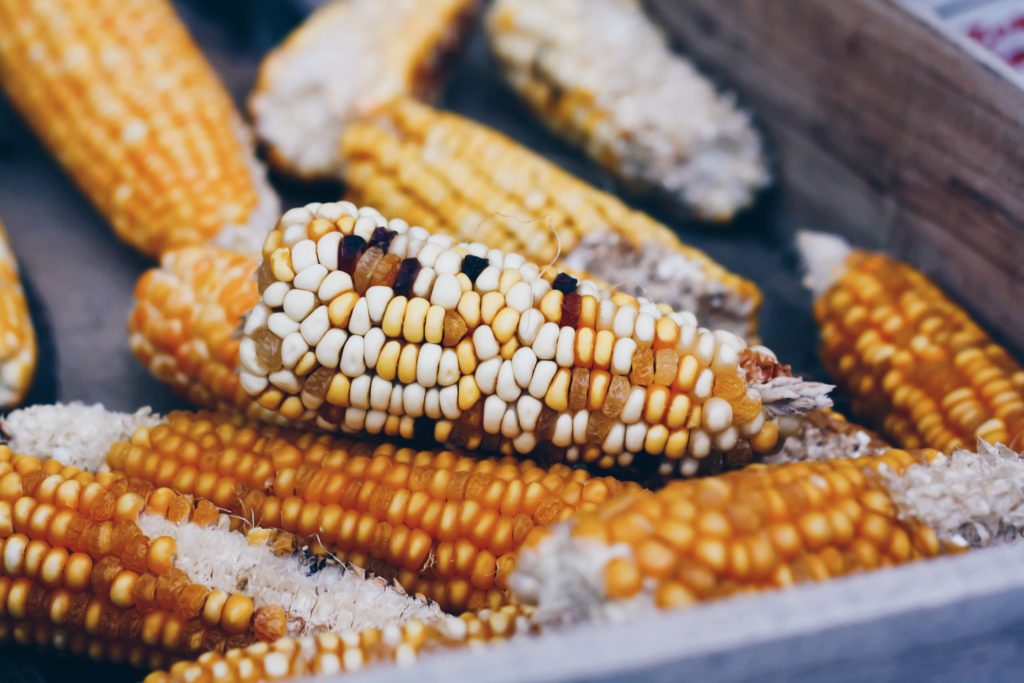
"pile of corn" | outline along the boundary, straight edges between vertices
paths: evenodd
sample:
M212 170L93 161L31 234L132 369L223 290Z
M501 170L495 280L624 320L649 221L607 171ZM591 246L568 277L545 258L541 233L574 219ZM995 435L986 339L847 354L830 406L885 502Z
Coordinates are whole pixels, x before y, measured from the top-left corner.
M902 564L1014 540L1024 532L1024 370L958 306L913 267L826 236L801 236L826 367L874 433L830 411L829 385L803 380L754 338L761 292L662 225L489 128L418 100L432 100L479 4L471 0L340 0L319 10L264 60L250 104L257 133L274 165L297 178L342 178L350 201L311 203L280 215L240 115L167 0L0 2L0 87L121 238L160 263L140 277L128 326L131 350L152 373L204 411L124 415L78 405L28 407L1 420L9 444L0 446L0 639L153 670L149 683L254 680L354 671L379 663L409 664L421 655L533 636L583 621L618 619ZM506 81L544 121L633 188L659 194L700 219L726 221L750 204L769 178L761 141L746 114L668 46L634 0L497 0L488 8L487 35ZM35 365L35 339L13 256L0 229L0 406L23 400Z

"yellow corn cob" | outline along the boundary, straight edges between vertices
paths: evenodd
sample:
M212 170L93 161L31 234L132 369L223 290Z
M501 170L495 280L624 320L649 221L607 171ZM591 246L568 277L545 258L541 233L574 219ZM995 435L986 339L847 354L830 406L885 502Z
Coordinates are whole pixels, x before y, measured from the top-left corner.
M1017 453L980 442L978 453L959 451L948 457L935 451L889 451L877 456L768 466L761 465L705 480L673 482L659 491L627 494L554 528L537 532L523 550L510 583L518 598L536 606L539 625L607 615L623 609L671 608L749 591L779 588L916 560L1020 535L1019 511L1024 504L1024 464Z
M35 368L37 352L35 334L20 281L15 257L10 247L2 224L0 224L0 407L11 406L21 402L30 387Z
M426 451L285 431L273 426L204 412L171 414L161 426L140 428L130 440L113 445L106 462L114 471L210 501L253 526L281 529L331 553L332 557L374 570L375 574L395 577L404 588L438 601L443 608L455 611L507 604L507 576L514 565L516 551L531 532L638 486L607 478L594 478L560 464L544 469L529 461L475 459L449 451Z
M329 4L316 12L264 59L250 103L258 136L268 144L272 163L290 173L303 177L336 177L339 160L335 143L348 123L370 114L394 98L406 95L433 101L439 93L447 64L476 12L478 0L343 0Z
M434 231L518 253L538 264L552 263L561 255L564 265L587 272L628 292L695 313L703 324L747 337L754 334L761 295L755 284L724 269L702 251L683 244L669 228L642 213L630 210L619 199L592 187L496 131L463 118L410 100L399 100L383 111L379 117L351 124L342 137L344 175L350 199Z
M255 306L259 296L254 278L257 262L255 258L210 245L169 251L162 257L160 266L145 273L135 287L136 304L128 322L130 346L135 355L152 374L198 405L238 412L252 416L269 413L249 398L239 385L237 371L239 341L236 334L244 312Z
M751 350L735 334L698 328L694 316L551 271L543 272L520 256L453 240L346 203L313 204L286 212L264 246L264 260L257 274L262 300L249 312L239 349L241 386L262 406L293 422L333 430L427 439L509 454L539 452L574 462L688 476L740 466L776 448L780 438L775 416L827 407L827 387L780 375L783 369L767 349Z
M907 448L930 447L946 452L971 445L977 438L1019 446L1024 438L1024 369L926 276L909 265L881 254L853 250L837 237L804 234L802 244L813 275L817 271L815 314L821 326L821 355L830 374L851 395L854 412L879 428L896 444Z
M653 190L702 220L727 221L748 205L769 180L766 157L748 114L737 108L732 95L721 93L683 57L673 54L657 27L646 18L638 0L499 0L492 5L487 18L488 36L506 81L548 126L585 150L593 159L638 190Z
M276 200L255 160L240 119L230 99L167 0L52 0L26 3L21 0L1 0L0 5L0 82L13 103L70 175L111 223L119 237L152 257L170 247L204 242L211 239L250 248L258 245L276 213Z
M401 627L340 634L325 634L305 640L281 639L272 644L257 644L244 649L204 655L194 662L180 662L165 672L154 672L147 677L144 683L172 683L198 680L223 681L294 678L358 671L374 664L385 662L409 665L422 655L454 648L469 647L502 640L531 631L529 609L516 606L507 606L497 610L488 609L463 614L457 622L447 622L441 626L412 622Z

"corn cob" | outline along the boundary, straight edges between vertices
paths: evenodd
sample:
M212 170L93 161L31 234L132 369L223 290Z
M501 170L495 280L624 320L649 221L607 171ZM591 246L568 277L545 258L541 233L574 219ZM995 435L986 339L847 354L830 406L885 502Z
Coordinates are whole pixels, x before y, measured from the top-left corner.
M932 450L913 452L893 450L871 457L752 467L710 479L673 482L659 491L627 494L532 537L521 553L511 584L519 599L536 606L535 620L541 626L599 617L615 617L652 608L673 608L744 592L778 588L932 557L1019 536L1024 508L1024 460L1005 447L979 442L979 453L958 451L948 457Z
M210 245L168 251L161 259L160 267L146 272L138 282L135 291L136 304L128 321L130 347L138 359L155 376L198 405L268 418L272 414L252 401L239 385L237 370L239 341L236 334L243 314L257 303L259 296L253 276L258 264L255 258Z
M284 171L306 178L328 178L337 176L339 160L336 144L346 126L359 118L370 115L395 97L410 96L432 101L440 94L447 65L476 13L477 0L339 0L319 9L263 60L250 104L258 136L269 146L270 160Z
M704 324L746 337L754 335L761 296L755 284L729 272L700 250L683 244L669 228L642 213L630 210L617 198L592 187L497 132L451 113L441 112L410 100L399 100L383 111L378 118L352 123L341 138L345 181L352 202L373 206L388 215L398 215L429 230L514 251L539 264L552 263L562 255L565 265L615 284L622 291L693 312Z
M859 425L848 422L843 415L830 409L826 409L805 415L793 430L793 435L787 438L781 449L763 460L767 464L781 464L809 460L822 460L833 459L837 457L854 458L881 454L891 448L879 435Z
M947 452L970 445L978 438L1020 447L1024 438L1024 369L959 307L923 274L907 264L884 255L855 250L839 237L804 232L799 239L810 274L808 282L817 296L814 313L821 327L821 354L828 371L851 396L854 413L881 429L895 444L906 448L929 447Z
M114 471L210 501L253 526L277 528L327 552L333 558L371 569L376 575L394 577L404 588L437 601L443 608L455 611L507 604L507 575L514 565L516 551L531 532L637 486L608 478L594 478L560 464L543 469L528 461L475 459L448 451L427 451L284 431L273 426L202 412L172 414L159 426L140 428L130 439L113 445L106 462Z
M322 635L304 640L282 639L272 644L257 644L244 649L203 655L196 662L180 662L166 672L154 672L147 677L144 683L169 683L199 680L220 681L280 679L354 672L380 662L391 662L400 665L411 665L419 656L448 649L474 646L502 640L531 631L529 611L521 607L507 606L497 610L484 610L464 613L456 622L445 622L440 626L415 622L380 630Z
M0 224L0 407L8 407L21 402L30 387L35 368L37 355L35 334L19 276L17 263L9 244L2 224Z
M734 334L698 328L694 316L621 293L614 294L563 273L543 272L520 256L453 240L346 203L310 205L287 212L267 240L257 277L262 301L248 314L239 350L242 387L262 406L297 424L314 424L323 429L417 438L510 454L539 452L574 462L686 476L740 466L779 446L778 415L827 407L829 387L789 377L767 349L751 349Z
M672 52L658 29L648 20L637 0L498 0L490 8L486 23L491 46L506 81L550 128L561 134L634 189L654 191L700 219L725 222L754 201L755 194L769 183L769 173L761 142L748 115L736 106L733 95L719 92L690 62Z
M378 629L412 620L442 628L445 617L437 605L409 597L380 580L366 580L361 570L311 557L303 546L296 549L292 534L251 527L246 535L231 529L238 524L209 502L115 472L93 473L55 461L16 455L3 445L0 458L0 620L14 622L12 628L43 627L36 639L51 639L60 648L71 637L121 644L118 657L155 667L207 651L241 647L258 640L307 636L326 631ZM65 434L72 443L82 436L70 433L60 424L34 419L35 429L48 429L56 442ZM96 657L110 654L106 647L89 648ZM63 410L50 411L50 419L62 417ZM131 418L113 416L113 421L123 423Z
M248 136L230 99L167 0L54 0L26 3L21 0L0 0L0 82L12 101L61 164L113 226L118 236L144 253L155 257L168 248L211 240L255 250L277 213L277 201L253 155Z

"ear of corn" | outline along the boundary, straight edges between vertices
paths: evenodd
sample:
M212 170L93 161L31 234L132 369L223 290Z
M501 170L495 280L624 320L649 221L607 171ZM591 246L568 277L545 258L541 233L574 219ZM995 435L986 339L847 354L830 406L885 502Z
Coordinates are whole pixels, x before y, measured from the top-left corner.
M476 12L477 0L344 0L330 3L314 13L277 48L264 59L250 103L259 137L268 144L272 161L287 172L304 177L335 177L339 161L335 143L349 123L373 113L392 99L405 95L433 101L439 94L450 59Z
M165 672L154 672L145 679L145 683L183 683L196 680L222 681L295 678L356 672L372 665L385 662L406 666L412 664L420 655L456 648L477 646L531 632L530 611L524 607L507 606L497 610L488 609L464 613L458 620L445 622L439 625L416 622L388 628L338 634L329 633L303 640L281 639L272 644L261 643L242 649L204 655L194 662L180 662Z
M496 131L461 117L408 100L395 101L376 118L350 124L342 139L344 174L350 199L436 232L513 251L538 264L554 263L561 256L563 264L617 285L619 290L693 312L703 324L747 337L754 335L761 296L755 284L729 272L700 250L684 245L668 227L627 207L615 197L590 186Z
M655 191L702 220L727 221L752 202L757 192L768 183L769 175L763 147L748 115L737 108L732 95L716 92L715 86L682 57L672 53L660 31L648 20L637 0L499 0L491 6L487 20L488 36L507 82L548 126L585 150L596 161L635 188Z
M821 355L830 374L851 397L854 413L879 428L896 444L907 448L928 447L947 452L972 445L977 438L1020 446L1024 437L1024 368L923 274L907 264L881 254L855 250L838 237L806 233L801 236L801 247L810 268L816 296L815 315L821 325Z
M522 552L510 585L521 600L537 606L536 618L540 624L569 622L586 618L614 616L655 608L673 608L744 592L784 587L917 560L1018 536L1021 531L1019 512L1024 506L1024 465L1018 453L981 442L977 453L960 451L948 457L935 451L889 451L876 456L752 467L710 479L673 482L657 492L644 491L627 494L558 526L535 534Z
M827 405L828 387L778 375L782 368L768 351L751 350L735 335L698 328L694 316L548 270L479 243L461 243L347 203L311 205L289 211L268 238L258 276L262 299L247 317L239 350L241 386L263 406L290 421L327 429L426 439L509 454L539 452L567 461L686 476L740 466L778 446L780 433L773 417L786 411L798 414Z
M596 478L559 464L544 469L529 461L476 459L448 451L427 451L284 431L272 426L208 413L173 413L161 426L140 428L130 440L113 445L106 462L113 471L208 501L230 512L246 526L279 529L331 559L350 562L394 578L409 591L432 598L449 610L500 606L508 602L507 579L520 544L535 530L591 507L620 492L638 488L609 478Z
M0 408L19 404L29 389L35 369L37 352L35 334L19 276L17 263L9 244L2 224L0 224Z
M250 248L257 247L277 210L276 200L254 158L239 117L229 97L167 0L53 0L46 2L0 1L0 82L13 103L55 157L110 222L120 238L152 257L171 247L212 240Z

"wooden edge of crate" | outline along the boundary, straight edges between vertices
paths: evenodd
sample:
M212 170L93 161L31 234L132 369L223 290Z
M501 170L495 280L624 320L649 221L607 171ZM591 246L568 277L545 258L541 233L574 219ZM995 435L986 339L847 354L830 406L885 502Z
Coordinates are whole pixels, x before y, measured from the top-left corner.
M1024 298L1024 96L1023 80L1005 65L966 39L955 35L936 18L889 0L786 0L778 3L759 0L645 0L647 7L684 52L736 90L762 121L779 164L782 207L800 226L839 232L857 243L890 251L924 269L1019 355L1024 351L1024 316L1013 314L1013 306Z

